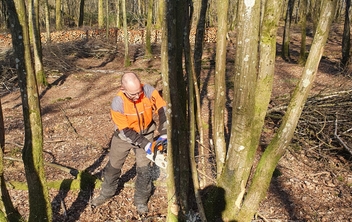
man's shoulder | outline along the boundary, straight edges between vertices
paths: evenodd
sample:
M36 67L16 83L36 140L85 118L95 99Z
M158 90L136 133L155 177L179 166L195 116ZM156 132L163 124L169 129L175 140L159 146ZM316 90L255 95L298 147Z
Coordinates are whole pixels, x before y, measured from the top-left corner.
M144 84L143 87L144 95L145 93L146 97L151 98L153 91L154 93L155 88L149 84Z

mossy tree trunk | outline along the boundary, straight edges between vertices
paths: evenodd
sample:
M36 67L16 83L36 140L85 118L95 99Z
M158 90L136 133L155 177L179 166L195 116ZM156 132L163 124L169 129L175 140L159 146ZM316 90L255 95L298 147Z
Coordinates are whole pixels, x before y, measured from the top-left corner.
M296 88L293 94L287 110L279 129L267 148L264 152L259 162L250 186L246 195L239 217L246 219L245 221L249 221L253 216L259 206L260 201L264 199L269 186L272 175L280 159L283 155L292 138L299 119L308 95L313 84L324 49L328 37L336 6L337 0L324 0L323 3L318 25L311 49L299 83Z
M39 0L30 0L28 3L28 15L30 39L31 45L33 49L34 64L34 68L36 77L37 85L39 89L48 85L44 70L42 55L42 48L40 32L39 21Z
M22 157L24 164L26 177L29 189L29 207L30 205L29 221L37 222L46 221L52 221L52 212L49 195L44 174L43 147L43 135L40 108L40 104L33 64L33 59L31 55L28 24L28 20L26 12L26 8L24 0L17 0L14 5L12 0L6 0L8 6L15 5L16 7L8 9L10 26L14 51L17 59L16 64L19 82L21 90L22 105L24 120L25 132L24 147L22 153Z
M246 5L247 10L238 10L244 13L238 17L238 28L236 60L234 97L232 127L230 142L226 163L220 177L217 181L217 187L213 189L210 197L207 202L211 200L213 205L217 206L217 211L211 211L208 219L215 220L217 215L225 221L251 221L258 208L261 201L265 198L274 170L285 151L291 140L305 102L313 83L328 35L335 9L336 1L325 0L323 6L315 37L300 81L291 99L287 112L279 129L273 139L260 158L258 165L254 167L254 159L257 149L261 132L263 128L265 115L268 105L271 93L275 61L276 43L276 35L279 11L281 7L281 1L271 0L266 2L264 16L260 38L260 45L253 43L259 40L252 36L260 35L254 31L245 30L241 28L245 21L254 29L258 27L254 24L259 24L253 17L260 18L256 11L256 4L251 8ZM253 178L249 182L249 175L253 167ZM260 50L260 55L250 51L251 46L253 51ZM239 3L239 9L243 8L243 3ZM255 64L259 64L257 73ZM252 20L244 15L251 16ZM259 62L255 59L259 57ZM252 14L248 13L248 9Z
M147 58L152 58L152 54L151 39L151 33L153 18L153 10L154 0L148 0L147 7L148 5L147 12L147 19L146 34L146 38L145 53Z

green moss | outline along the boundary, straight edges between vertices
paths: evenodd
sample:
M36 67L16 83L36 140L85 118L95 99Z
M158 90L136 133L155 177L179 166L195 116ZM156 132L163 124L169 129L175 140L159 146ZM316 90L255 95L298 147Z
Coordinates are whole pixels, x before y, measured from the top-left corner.
M91 187L99 188L101 185L102 181L88 173L89 172L82 171L80 172L79 172L76 179L66 179L55 181L48 181L47 183L47 187L59 190L86 190ZM22 190L28 190L27 182L11 181L7 183L7 187L11 189Z

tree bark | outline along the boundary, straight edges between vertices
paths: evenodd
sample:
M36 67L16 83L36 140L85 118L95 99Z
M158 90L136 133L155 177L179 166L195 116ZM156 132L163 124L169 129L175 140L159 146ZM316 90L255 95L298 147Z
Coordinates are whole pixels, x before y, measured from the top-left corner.
M104 27L104 15L103 0L98 0L98 27L100 28ZM126 0L122 0L124 1Z
M46 42L49 43L51 42L50 29L50 13L48 0L46 0L44 1L45 7L45 19L46 35Z
M1 102L1 97L0 99L0 148L3 152L4 151L5 143L5 132L4 123L3 114Z
M34 67L36 78L37 85L40 90L43 87L47 86L47 82L44 70L44 68L42 60L42 48L40 32L39 21L39 1L37 0L30 0L28 5L29 23L30 36L31 44L33 49L34 61Z
M55 10L56 20L55 18L56 24L56 29L57 31L62 30L62 24L61 3L62 5L61 0L55 0Z
M307 11L307 0L301 0L300 6L301 6L300 12L300 16L301 34L301 43L299 60L299 64L304 65L306 61L306 35Z
M78 27L82 27L83 26L84 16L84 8L85 0L80 0L80 4L79 15L78 23Z
M153 8L154 0L148 0L147 7L148 5L147 14L147 19L146 36L146 44L145 49L147 59L148 58L152 58L152 54L151 39L151 33L153 17Z
M347 64L350 59L351 42L350 35L350 20L349 11L351 3L351 0L346 0L345 13L345 18L343 35L342 42L342 59L341 61L344 66Z
M239 1L239 12L241 12L238 17L237 33L236 54L235 59L236 63L234 77L234 95L233 102L231 135L229 148L226 159L223 171L218 180L218 184L225 192L226 207L223 212L223 217L227 220L233 220L240 207L240 203L244 195L247 182L256 150L256 147L251 147L251 139L252 137L251 126L255 113L255 105L254 101L258 64L259 20L260 22L260 0L250 2L246 1ZM247 27L251 27L249 30Z
M240 221L249 221L253 216L259 206L260 201L264 199L267 191L269 187L272 175L280 159L283 155L292 138L304 105L314 81L327 39L333 18L337 0L324 0L323 3L321 14L316 32L308 58L304 69L302 73L302 77L293 94L289 105L281 125L276 134L264 152L259 162L253 178L252 183L247 193L239 218L244 218Z
M22 157L24 162L26 177L29 189L29 204L30 206L29 221L52 221L52 211L44 173L44 165L42 153L43 149L43 137L39 98L33 64L30 49L30 43L28 25L28 21L26 13L26 8L24 0L18 0L15 8L9 10L9 18L14 51L17 59L17 65L16 65L21 93L25 130L25 136L24 147L22 153ZM9 6L12 2L11 0L7 0Z
M215 74L215 81L214 110L214 120L213 133L214 145L215 149L217 173L217 177L221 175L222 170L225 163L226 152L225 129L225 114L226 110L225 103L227 94L226 89L225 79L226 71L226 64L227 42L226 38L227 32L227 17L228 19L227 13L228 9L229 1L227 0L218 1L217 7L218 17L218 27L217 36L216 51Z
M127 67L131 65L131 63L129 55L129 39L127 27L127 22L126 5L126 0L122 0L121 2L122 4L123 22L124 41L125 45L125 53L124 62L124 66Z
M282 55L281 53L282 58L286 61L290 61L290 48L289 50L290 42L290 32L291 22L294 4L294 0L288 0L288 3L286 13L285 23L283 36L282 49Z

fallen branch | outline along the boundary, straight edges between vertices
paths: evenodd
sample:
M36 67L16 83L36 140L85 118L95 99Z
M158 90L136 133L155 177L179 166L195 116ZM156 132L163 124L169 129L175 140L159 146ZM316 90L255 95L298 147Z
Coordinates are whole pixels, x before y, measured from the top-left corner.
M352 151L351 148L349 148L347 144L343 141L342 140L337 133L337 128L338 128L337 124L338 120L337 122L337 117L336 115L335 126L335 134L334 132L335 137L346 150L352 155Z

